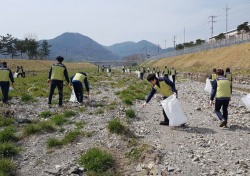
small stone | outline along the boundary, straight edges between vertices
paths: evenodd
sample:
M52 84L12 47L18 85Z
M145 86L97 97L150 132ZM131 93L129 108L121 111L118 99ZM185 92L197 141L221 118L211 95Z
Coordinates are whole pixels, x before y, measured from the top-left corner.
M196 157L191 161L195 162L200 161L199 157Z
M172 172L176 169L174 167L170 166L168 166L168 171L170 172Z

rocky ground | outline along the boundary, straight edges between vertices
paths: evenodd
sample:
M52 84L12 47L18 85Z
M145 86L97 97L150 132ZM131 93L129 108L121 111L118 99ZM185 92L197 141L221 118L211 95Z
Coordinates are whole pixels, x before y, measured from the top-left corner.
M209 175L242 176L250 175L250 112L245 108L240 100L246 93L234 90L229 109L229 128L220 128L213 113L213 107L209 106L209 96L204 90L205 84L188 80L183 80L176 83L178 91L179 97L184 112L188 119L188 124L184 127L176 127L160 126L159 123L163 118L162 113L162 108L159 104L158 98L153 99L144 109L141 109L142 101L137 100L130 108L134 109L138 113L136 118L129 122L125 120L125 116L124 109L128 108L121 101L115 94L113 89L106 86L105 81L100 83L97 88L92 90L89 100L85 100L84 106L69 102L65 103L63 108L58 108L55 104L51 109L47 105L47 99L38 97L36 103L24 104L26 103L19 104L20 100L14 98L11 102L11 107L17 119L27 119L31 120L40 119L39 115L41 111L61 112L68 110L74 110L78 114L70 118L71 123L63 126L63 130L59 130L53 133L38 134L23 138L18 144L23 148L22 152L15 160L18 166L18 175L22 176L35 175L33 176L56 175L85 175L85 168L79 167L78 162L80 155L90 147L94 146L98 146L110 151L116 160L116 168L120 175L134 176L155 175L173 175L182 176ZM137 146L144 148L140 158L137 160L130 160L125 154L131 151L131 138L128 136L111 134L106 127L108 121L114 118L119 118L123 120L129 128L131 132L135 134ZM77 142L66 145L61 148L49 149L46 146L47 139L51 137L62 138L65 132L75 128L74 122L84 122L84 130L92 134L90 137L80 137ZM115 109L105 109L103 114L96 113L100 108L100 104L108 105L115 101L117 105ZM81 107L85 110L80 111Z

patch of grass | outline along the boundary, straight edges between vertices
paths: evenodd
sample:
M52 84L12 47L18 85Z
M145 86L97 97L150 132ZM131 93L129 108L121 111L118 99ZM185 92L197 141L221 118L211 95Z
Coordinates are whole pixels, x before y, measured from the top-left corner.
M120 134L124 133L125 129L125 127L121 122L119 119L116 118L108 122L108 126L107 126L110 132L113 133Z
M95 112L96 115L101 114L105 113L104 112L104 110L100 108L96 110L98 111Z
M11 157L17 155L19 153L20 149L17 148L14 143L8 142L4 143L1 143L0 146L0 156L7 157Z
M64 143L60 140L55 138L51 138L49 139L48 139L47 143L47 147L50 148L57 147L61 147L63 144Z
M51 121L57 125L59 125L59 126L67 122L68 121L64 115L60 114L56 115L54 115L51 119Z
M7 118L0 116L0 127L3 127L11 125L15 123L15 119L13 118Z
M54 132L56 129L52 122L48 121L42 121L44 122L40 122L35 124L30 124L26 126L25 126L24 130L24 134L26 135L30 135L38 133L49 132Z
M79 112L86 112L87 109L84 107L80 107L79 110Z
M126 117L126 118L130 118L131 119L135 117L135 111L133 109L129 109L125 111Z
M8 142L12 141L14 142L18 140L17 136L15 134L16 130L15 132L14 128L10 127L6 127L5 129L0 132L0 142L5 143L3 142Z
M101 173L106 171L110 169L111 169L114 164L114 160L111 155L107 152L96 147L95 147L87 150L85 154L81 155L80 160L80 165L85 167L88 171L92 171L94 172Z
M87 123L85 122L76 122L75 124L77 128L77 129L81 129L85 127L83 126Z
M132 160L136 161L137 160L140 158L144 150L145 151L147 147L146 145L143 145L139 147L134 147L129 151L131 152L129 152L124 155Z
M22 101L27 103L28 102L33 102L35 100L33 96L25 93L23 95L22 93L21 100Z
M8 159L0 158L0 175L3 176L14 176L15 174L16 169L15 165L12 161Z
M122 100L123 102L124 103L127 105L133 105L133 100L129 98L125 98Z
M67 133L66 134L64 138L62 140L63 143L66 144L70 143L74 141L78 138L81 133L80 131L76 130L74 131L70 131Z
M67 118L73 116L77 115L76 114L76 112L72 111L66 111L62 114Z
M40 113L39 116L43 118L47 118L51 116L52 116L52 112L48 111L44 111Z

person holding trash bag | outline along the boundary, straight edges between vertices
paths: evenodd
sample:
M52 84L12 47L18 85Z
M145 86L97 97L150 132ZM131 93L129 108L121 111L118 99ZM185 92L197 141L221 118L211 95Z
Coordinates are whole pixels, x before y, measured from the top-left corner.
M65 65L62 64L62 63L64 59L62 56L59 56L56 58L57 62L58 63L54 63L51 67L50 71L49 72L48 82L50 85L50 91L49 95L48 104L50 107L52 100L52 96L53 98L54 91L57 86L58 90L59 98L59 102L58 104L60 108L62 106L63 98L63 83L64 77L68 83L69 87L71 84L68 75L67 69Z
M163 99L165 99L174 94L177 94L177 90L175 88L175 84L171 81L170 81L168 77L157 78L155 74L149 74L147 78L147 80L151 83L152 87L152 88L147 98L146 102L144 102L142 107L145 107L146 105L151 99L156 92L162 93ZM163 111L164 121L162 121L161 120L160 125L169 125L169 120L164 110Z
M228 107L231 96L231 92L230 81L226 78L224 77L224 73L223 69L218 69L216 72L218 76L213 82L212 85L212 90L210 100L210 105L214 104L213 103L214 97L215 99L215 112L217 116L221 122L220 127L225 127L227 126L228 118ZM222 114L220 110L222 106L223 113Z
M70 77L70 79L72 83L75 94L78 102L81 104L83 103L83 82L85 85L86 90L87 92L88 97L89 95L89 86L86 73L82 72L79 72L74 75Z
M12 84L13 87L14 83L14 79L11 71L8 67L7 69L7 64L8 63L4 62L2 63L2 67L0 67L0 85L2 92L3 98L2 100L4 104L8 104L8 96L10 84L10 80Z

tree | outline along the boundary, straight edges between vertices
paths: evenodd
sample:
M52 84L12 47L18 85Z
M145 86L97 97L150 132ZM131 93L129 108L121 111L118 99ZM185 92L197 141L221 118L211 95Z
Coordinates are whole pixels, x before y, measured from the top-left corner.
M15 44L17 50L20 54L22 59L23 59L23 54L26 53L27 49L27 45L26 47L27 42L24 40L17 40L16 39Z
M250 31L250 29L248 25L248 22L244 22L244 23L239 25L237 28L237 30L238 34L242 34L242 40L243 38L243 34L245 33L249 33Z
M220 33L219 35L215 36L215 40L218 41L219 41L226 38L224 33Z
M47 56L48 57L50 55L50 51L52 50L48 49L52 46L48 44L47 40L44 40L41 45L41 49L39 51L39 55L42 60L44 58L45 60Z
M197 39L195 45L200 45L206 42L204 41L206 40L199 39Z
M25 41L26 43L26 47L27 51L26 51L29 58L30 59L34 59L34 56L36 60L38 55L38 51L39 43L34 39L27 39L26 37Z
M6 35L8 36L0 36L1 38L1 47L0 54L5 55L10 55L11 53L12 57L13 59L13 57L16 53L16 51L15 47L14 42L16 39L9 34Z
M182 44L177 44L175 49L177 50L181 50L184 49L184 45Z

